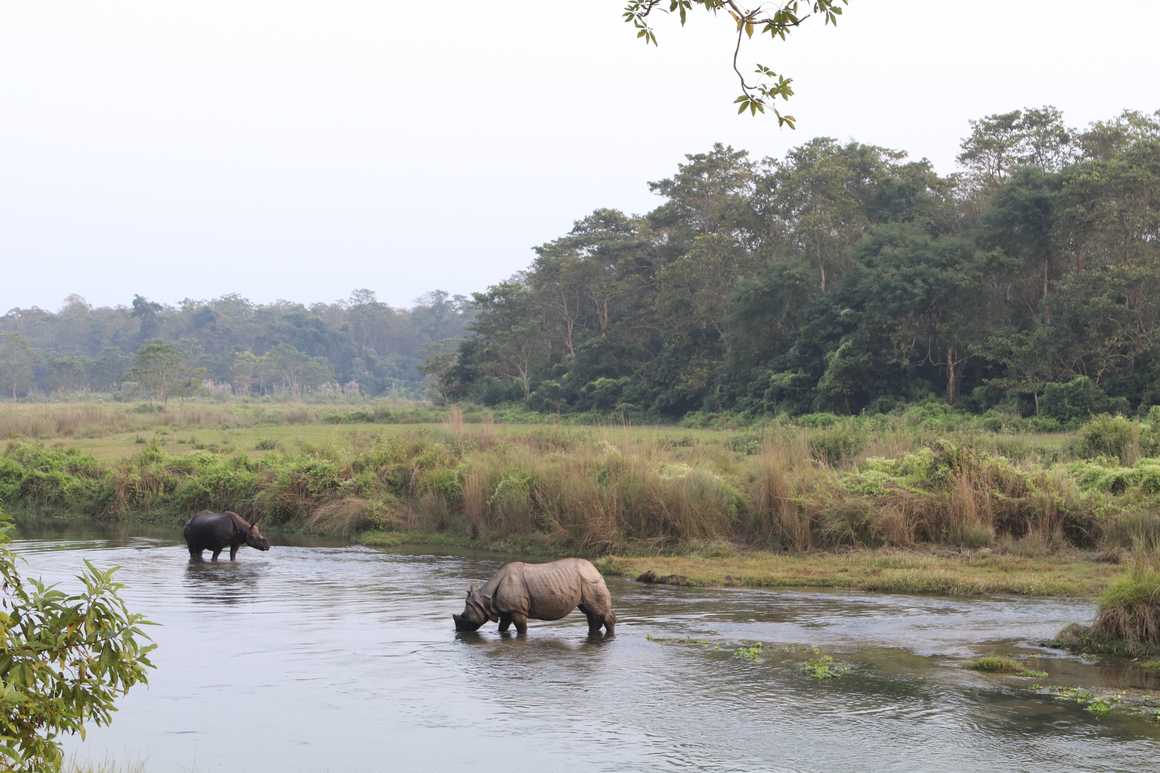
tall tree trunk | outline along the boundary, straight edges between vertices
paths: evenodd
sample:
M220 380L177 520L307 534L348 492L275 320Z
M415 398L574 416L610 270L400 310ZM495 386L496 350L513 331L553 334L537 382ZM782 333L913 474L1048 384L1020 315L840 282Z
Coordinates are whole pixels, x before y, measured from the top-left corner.
M1051 310L1048 302L1049 280L1049 260L1045 256L1043 263L1043 298L1044 318L1046 322L1051 322Z
M946 385L946 395L947 403L953 406L957 404L959 387L959 362L956 350L952 347L948 347L946 357L947 380Z

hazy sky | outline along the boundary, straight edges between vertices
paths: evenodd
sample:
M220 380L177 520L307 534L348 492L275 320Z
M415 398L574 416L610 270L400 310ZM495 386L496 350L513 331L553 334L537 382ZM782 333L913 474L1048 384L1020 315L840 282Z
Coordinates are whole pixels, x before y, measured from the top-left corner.
M619 18L622 0L540 0L526 3L261 0L65 0L0 5L0 313L17 305L56 309L70 292L97 304L125 304L135 292L166 303L238 292L256 300L336 300L363 286L398 306L435 287L467 294L527 266L531 246L567 232L573 221L602 205L639 213L656 205L645 182L670 175L684 155L723 141L765 157L820 134L897 147L948 170L971 118L1030 105L1055 104L1077 126L1132 108L1155 111L1158 100L1160 2L1133 0L1094 5L1088 0L1016 3L1005 0L853 0L838 30L809 25L761 60L795 76L797 132L734 114L729 25L706 18L682 31L673 20L659 20L660 48L645 48Z

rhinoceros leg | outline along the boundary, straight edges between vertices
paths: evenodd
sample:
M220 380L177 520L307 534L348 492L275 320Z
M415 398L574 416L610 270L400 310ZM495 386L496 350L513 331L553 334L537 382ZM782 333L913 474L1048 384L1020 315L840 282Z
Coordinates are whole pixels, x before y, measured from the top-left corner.
M236 556L240 546L231 545L230 550L230 561L236 561Z
M512 613L510 617L516 628L518 636L522 636L526 635L527 629L527 619L526 615L519 613Z
M511 616L502 613L499 617L499 633L506 633L513 622Z
M580 610L586 615L588 623L590 637L597 637L601 635L601 630L603 627L605 639L613 636L616 616L610 611L605 615L601 615L590 610L581 605Z
M219 556L222 551L221 549L215 549L212 553L212 561L218 561Z
M589 629L589 636L596 636L600 634L603 623L603 618L595 613L585 604L581 603L577 608L586 616Z

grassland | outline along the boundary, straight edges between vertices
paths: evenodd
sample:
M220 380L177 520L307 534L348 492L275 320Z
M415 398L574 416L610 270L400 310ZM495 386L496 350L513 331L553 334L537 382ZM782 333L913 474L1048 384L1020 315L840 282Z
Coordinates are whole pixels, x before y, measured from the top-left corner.
M645 573L695 584L827 586L873 590L966 594L1005 593L1093 596L1121 572L1115 562L1160 546L1160 447L1152 422L1102 417L1070 432L1043 433L1017 418L973 417L929 406L890 416L746 420L734 417L696 417L697 426L569 425L545 417L400 403L337 405L192 403L158 406L95 403L0 406L0 502L25 522L53 518L176 525L200 508L232 509L279 529L344 535L391 546L413 541L446 545L496 545L529 554L576 552L605 557L605 567L634 576Z

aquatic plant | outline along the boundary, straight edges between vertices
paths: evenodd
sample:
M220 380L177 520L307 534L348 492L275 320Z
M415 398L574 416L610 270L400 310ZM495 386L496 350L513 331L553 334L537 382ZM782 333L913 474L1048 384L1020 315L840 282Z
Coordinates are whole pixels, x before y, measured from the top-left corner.
M983 656L967 663L966 668L986 673L994 673L1041 679L1047 676L1046 672L1029 669L1013 658L1001 656Z
M807 675L816 680L826 680L839 677L851 670L849 665L835 661L833 657L825 654L817 654L803 665L803 669Z
M1094 698L1085 705L1084 710L1098 717L1104 717L1111 711L1113 702L1107 699L1101 698Z
M764 646L762 642L758 641L745 646L737 647L734 652L735 656L748 660L752 662L760 658L763 652Z

